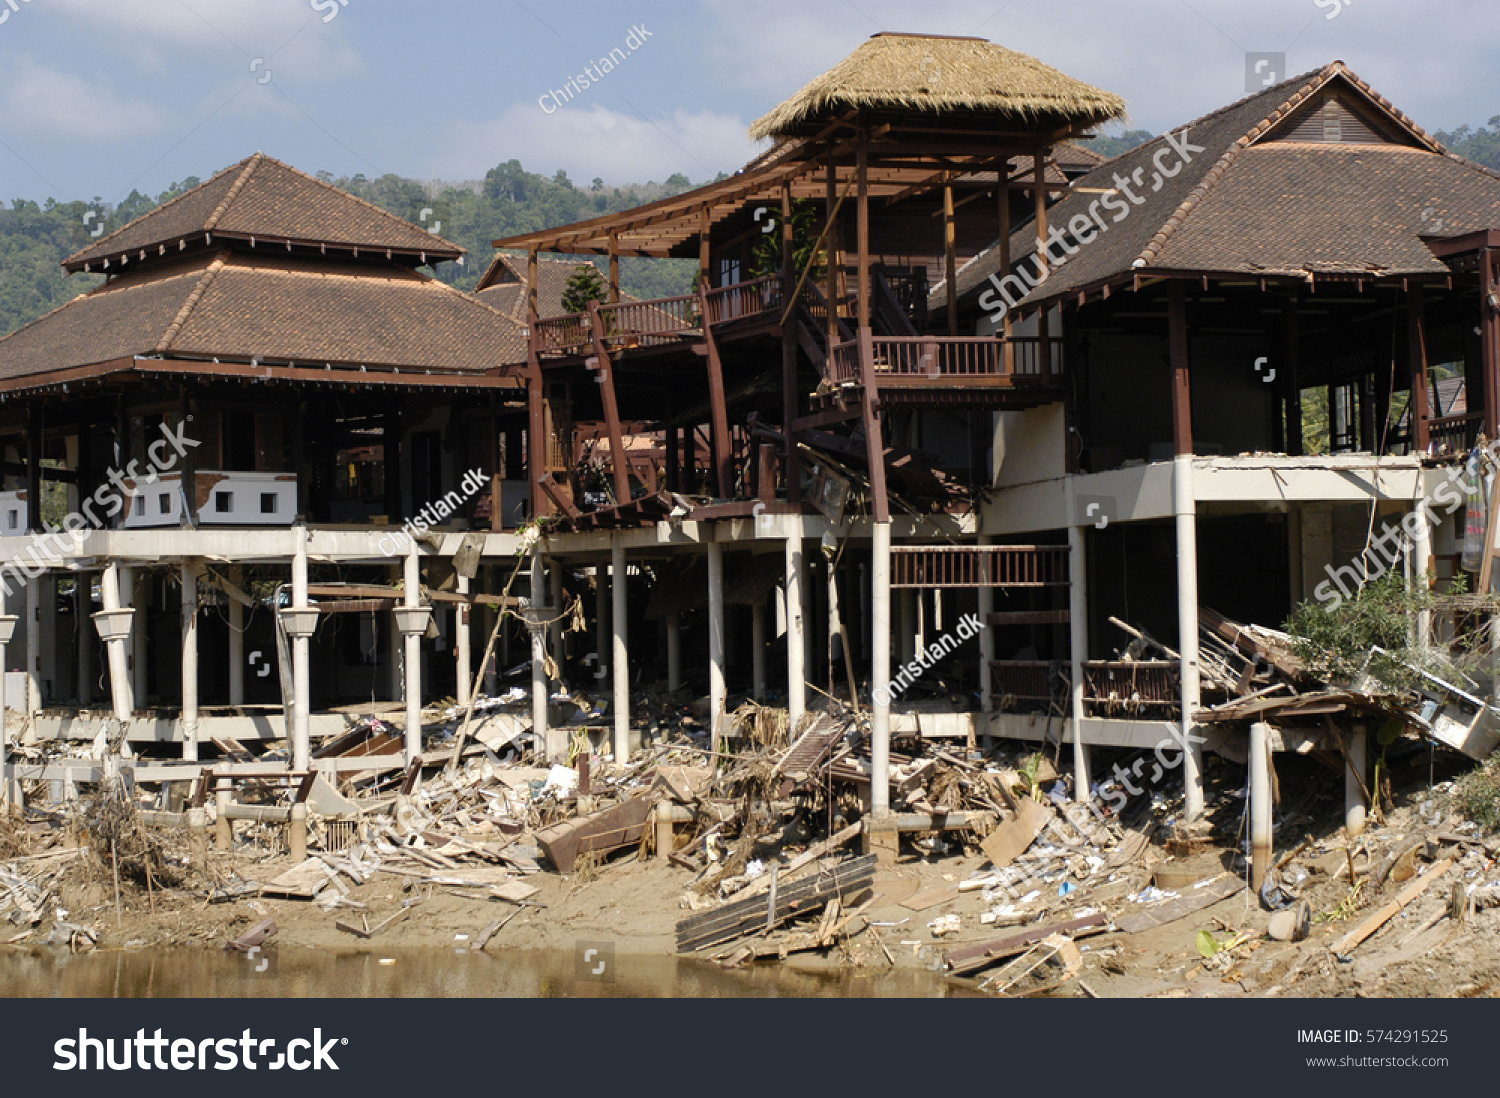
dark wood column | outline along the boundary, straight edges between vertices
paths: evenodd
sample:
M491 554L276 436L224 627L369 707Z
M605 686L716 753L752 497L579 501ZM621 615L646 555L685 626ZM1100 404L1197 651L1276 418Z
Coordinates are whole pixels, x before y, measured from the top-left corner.
M1410 381L1409 428L1411 451L1425 454L1429 445L1428 421L1430 416L1428 368L1425 331L1423 286L1416 284L1408 290L1406 302Z
M1500 309L1496 309L1490 301L1497 292L1494 251L1487 247L1480 252L1481 288L1481 333L1485 434L1492 440L1500 436Z
M402 496L400 447L401 429L401 411L399 403L393 397L388 399L382 417L382 438L384 469L384 506L389 524L400 524L404 519Z
M27 410L27 521L29 533L41 532L42 527L41 507L42 485L41 465L43 436L45 424L41 405L33 404Z
M1175 278L1168 285L1169 354L1172 377L1172 403L1174 450L1177 455L1192 455L1193 449L1189 353L1184 284Z
M1283 392L1285 404L1286 434L1286 452L1292 456L1301 456L1304 450L1300 372L1300 339L1297 295L1292 292L1284 302L1282 324Z

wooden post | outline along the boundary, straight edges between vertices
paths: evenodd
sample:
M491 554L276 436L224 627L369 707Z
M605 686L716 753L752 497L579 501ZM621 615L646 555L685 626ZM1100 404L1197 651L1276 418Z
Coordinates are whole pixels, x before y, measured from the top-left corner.
M620 288L618 242L618 231L610 230L608 241L608 299L610 304L618 304L620 300Z
M1485 433L1491 441L1500 436L1500 310L1492 308L1489 302L1490 295L1498 292L1494 268L1494 258L1490 249L1486 248L1481 251L1481 337L1484 392ZM1472 393L1469 406L1472 410Z
M1046 240L1048 235L1047 192L1045 177L1046 147L1038 144L1033 155L1033 186L1038 273L1044 278L1048 275ZM1050 384L1051 366L1050 322L1049 311L1044 304L1038 315L1038 363L1043 385Z
M1172 402L1174 450L1177 455L1191 455L1193 451L1188 335L1186 323L1184 286L1180 280L1171 280L1168 285L1169 350L1172 375Z
M999 221L999 262L998 275L1002 280L1011 273L1012 259L1012 225L1011 196L1009 184L1010 158L1002 158L997 164L997 198ZM1002 321L1002 333L1005 340L1004 353L1004 368L1007 376L1013 376L1015 371L1015 347L1011 340L1013 329L1012 311L1007 309Z
M870 329L870 306L871 302L870 269L869 192L868 177L868 146L862 138L857 151L857 212L858 328L862 331Z
M828 257L827 269L825 275L825 290L828 314L826 320L827 350L831 350L838 341L838 317L836 305L838 294L838 269L841 264L837 227L833 222L837 205L837 173L836 166L831 157L825 169L825 219L827 231L826 253Z
M1283 352L1284 390L1286 425L1286 453L1292 456L1301 456L1304 450L1300 373L1300 341L1298 307L1298 300L1295 293L1290 293L1283 306Z
M795 505L801 502L801 461L796 432L792 429L800 407L798 372L797 315L794 311L792 317L782 327L782 375L783 429L786 439L785 485L788 502ZM787 305L791 305L796 282L794 266L794 236L791 222L792 204L790 183L783 183L781 190L782 261L781 266L782 292Z
M589 311L592 327L597 376L610 442L611 465L617 505L623 506L631 501L628 466L624 448L623 433L619 415L613 376L614 366L603 341L602 323L596 302L589 302Z
M1428 367L1425 335L1423 286L1419 283L1410 287L1407 296L1407 319L1410 379L1409 424L1410 448L1413 453L1426 453L1429 446L1429 424L1430 412L1428 390Z
M539 260L537 250L533 248L528 251L527 268L527 284L526 295L528 319L528 323L534 326L535 322L539 315L538 294L539 272Z
M700 283L698 290L699 306L703 320L703 338L705 347L709 389L714 474L718 497L727 500L733 493L732 451L727 413L727 401L721 360L708 318L708 301L706 287Z
M956 273L956 224L953 187L950 176L943 189L944 247L945 275L947 290L947 312L948 334L957 337L959 318Z
M705 286L709 283L710 277L711 247L711 225L709 208L705 206L701 212L699 232L699 286Z
M401 409L395 398L388 396L382 418L382 439L384 470L384 505L387 523L398 526L403 520L400 451Z
M27 469L27 532L37 533L42 531L41 504L42 488L41 460L45 427L42 404L31 404L27 410L26 453Z

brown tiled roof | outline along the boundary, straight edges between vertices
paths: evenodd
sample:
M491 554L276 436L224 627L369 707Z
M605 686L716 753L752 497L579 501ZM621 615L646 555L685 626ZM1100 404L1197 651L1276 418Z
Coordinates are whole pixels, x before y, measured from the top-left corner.
M423 253L433 261L456 259L464 249L373 204L305 174L259 152L66 259L63 266L71 271L111 264L139 262L143 250L148 259L179 248L182 243L201 244L209 238L253 239L268 244L294 243L415 254Z
M525 258L499 253L480 281L474 296L523 326L528 322L526 295L527 268ZM586 261L567 261L538 257L538 315L542 318L562 316L565 312L562 301L567 282L579 266L586 265ZM622 291L620 298L622 302L630 302L638 299Z
M477 299L413 270L227 251L117 278L0 340L0 382L140 355L320 366L390 368L473 375L526 361L526 344L517 325Z
M1107 206L1099 208L1107 226L1023 301L1031 305L1141 271L1178 271L1265 276L1446 274L1448 269L1421 242L1441 222L1443 236L1500 225L1500 175L1444 152L1432 139L1339 62L1274 86L1172 131L1203 150L1155 192L1138 187L1143 201L1117 222ZM1402 136L1404 144L1327 144L1261 140L1331 82L1339 81ZM1111 160L1074 183L1074 189L1049 210L1049 225L1063 226L1101 200L1100 190L1117 186L1115 178L1153 180L1152 158L1170 143L1166 134ZM997 248L990 248L959 272L960 295L981 292L998 265ZM1020 227L1011 240L1017 261L1035 251L1030 224Z

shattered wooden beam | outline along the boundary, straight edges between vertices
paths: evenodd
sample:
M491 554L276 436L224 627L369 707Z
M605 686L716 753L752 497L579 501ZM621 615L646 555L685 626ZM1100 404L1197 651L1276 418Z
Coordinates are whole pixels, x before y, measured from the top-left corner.
M754 897L678 922L676 930L678 953L691 952L736 939L820 910L830 900L855 894L873 884L877 856L873 854L848 860L806 879L778 888L774 908L767 899Z

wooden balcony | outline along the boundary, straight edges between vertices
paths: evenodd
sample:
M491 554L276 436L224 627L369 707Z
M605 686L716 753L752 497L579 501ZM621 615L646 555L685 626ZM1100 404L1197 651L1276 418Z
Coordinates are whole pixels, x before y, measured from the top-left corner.
M1088 716L1160 719L1180 709L1180 666L1174 661L1087 661L1083 664L1084 696ZM1069 707L1070 669L1067 661L992 661L990 667L992 691L1001 709L1048 707L1063 715Z
M1471 413L1431 418L1427 420L1428 442L1428 453L1435 457L1464 455L1474 448L1484 423L1484 413Z
M704 295L690 294L652 300L598 306L596 311L607 351L674 346L702 340L705 301L709 325L716 327L736 322L762 319L778 313L783 306L781 278L775 275L708 290ZM593 318L587 312L537 320L533 334L539 359L552 360L585 357L593 353Z
M870 337L871 372L883 404L936 404L975 403L997 406L1025 406L1061 400L1062 339L1056 338L1017 337L874 336ZM862 385L861 341L854 339L835 344L828 361L827 380L836 390Z
M892 589L1023 588L1066 587L1069 582L1069 551L1067 545L913 546L892 546Z

